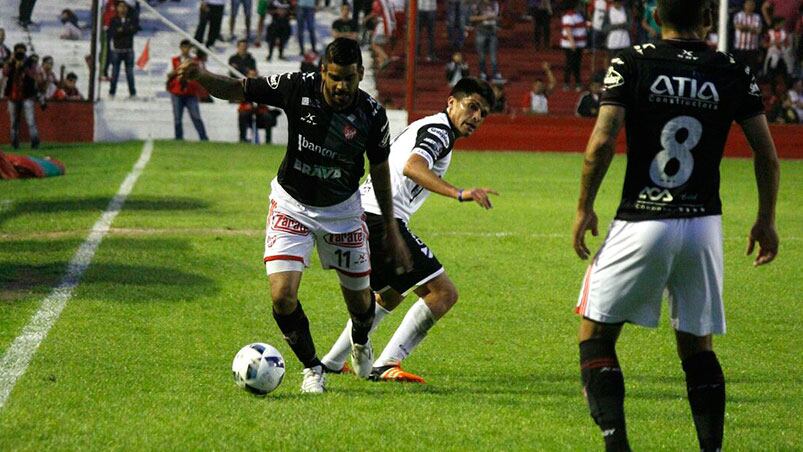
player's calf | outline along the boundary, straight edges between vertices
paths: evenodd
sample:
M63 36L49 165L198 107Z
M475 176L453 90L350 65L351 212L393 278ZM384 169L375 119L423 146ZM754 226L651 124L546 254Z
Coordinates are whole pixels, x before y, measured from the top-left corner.
M584 393L588 403L591 416L602 431L607 451L630 451L626 432L624 406L625 389L623 376L615 350L615 342L609 339L601 338L592 338L579 343L580 353L581 375Z
M701 450L707 452L721 450L723 438L725 406L725 379L717 357L713 351L702 351L683 360L682 364L686 377L687 390L688 398Z

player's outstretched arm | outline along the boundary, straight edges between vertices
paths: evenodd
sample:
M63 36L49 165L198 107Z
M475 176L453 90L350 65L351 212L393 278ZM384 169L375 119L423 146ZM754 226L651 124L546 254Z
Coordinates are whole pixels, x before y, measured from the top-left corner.
M389 253L394 262L395 267L398 274L406 273L412 270L412 259L409 250L404 242L400 233L395 219L390 180L390 172L387 160L370 166L370 174L378 204L384 221L387 237L385 238Z
M757 218L750 232L747 250L748 255L752 254L756 241L759 245L759 250L754 262L755 266L771 262L778 253L779 240L775 227L775 210L780 176L779 163L775 147L768 126L765 115L761 114L745 120L740 124L754 153L754 167L759 199Z
M581 259L586 259L592 254L585 243L585 232L590 229L593 236L598 236L598 220L593 207L596 196L615 152L616 138L624 121L625 111L623 107L612 105L604 105L600 108L595 127L589 140L584 156L580 190L576 217L573 226L573 246L576 253Z
M188 80L194 80L201 84L212 96L222 99L240 102L244 101L244 95L241 80L212 73L201 67L197 62L189 60L181 64L175 71L181 79Z
M408 160L403 170L403 174L420 186L432 192L464 202L473 200L486 209L493 208L488 194L498 195L498 192L489 188L479 188L459 189L441 178L434 172L429 167L427 160L423 157L417 154L412 154Z

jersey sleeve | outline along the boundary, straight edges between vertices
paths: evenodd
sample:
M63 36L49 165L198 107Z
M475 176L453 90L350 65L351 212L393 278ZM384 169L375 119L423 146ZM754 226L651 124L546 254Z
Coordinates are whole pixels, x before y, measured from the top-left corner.
M744 68L744 82L740 87L741 92L740 101L736 108L734 118L737 122L741 122L750 118L764 113L764 108L761 95L761 91L757 83L755 76L746 65Z
M439 124L430 124L422 127L418 130L414 147L411 154L416 154L421 156L427 160L429 168L432 168L435 162L448 154L451 150L453 141L452 134L447 126Z
M387 160L390 150L390 135L389 122L387 118L386 111L381 107L377 109L367 142L366 149L366 154L371 165L379 164Z
M612 59L603 81L603 90L600 100L600 105L613 105L626 106L630 103L631 97L631 86L636 84L635 75L632 69L634 65L633 58L624 51Z
M285 108L290 102L301 83L302 78L300 73L285 73L283 74L274 74L266 77L250 78L243 79L243 91L245 100L249 102L254 102L260 104L265 104L280 108Z

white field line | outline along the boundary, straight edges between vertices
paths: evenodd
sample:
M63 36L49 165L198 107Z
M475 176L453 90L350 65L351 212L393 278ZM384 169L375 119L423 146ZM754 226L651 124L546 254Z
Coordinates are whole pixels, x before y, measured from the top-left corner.
M153 149L153 140L149 140L144 144L140 157L121 185L117 193L109 204L69 263L66 273L61 281L42 302L40 307L0 360L0 410L4 407L16 382L24 373L37 349L59 317L61 313L91 262L101 242L108 231L114 219L121 210L126 199L150 159Z

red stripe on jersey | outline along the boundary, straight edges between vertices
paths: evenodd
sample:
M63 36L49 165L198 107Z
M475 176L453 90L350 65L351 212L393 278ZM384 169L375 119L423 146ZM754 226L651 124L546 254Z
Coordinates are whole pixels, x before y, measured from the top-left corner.
M591 264L587 269L583 284L583 293L579 304L575 309L575 314L585 315L585 311L587 303L589 291L591 271Z
M303 264L304 260L303 257L291 255L274 255L270 256L264 257L264 262L274 261L277 260L285 260L302 262Z

